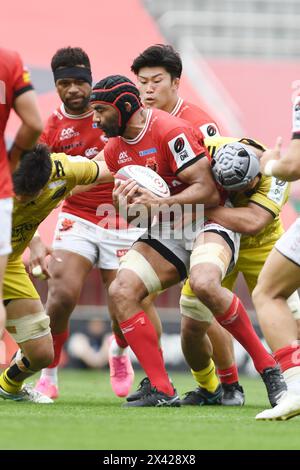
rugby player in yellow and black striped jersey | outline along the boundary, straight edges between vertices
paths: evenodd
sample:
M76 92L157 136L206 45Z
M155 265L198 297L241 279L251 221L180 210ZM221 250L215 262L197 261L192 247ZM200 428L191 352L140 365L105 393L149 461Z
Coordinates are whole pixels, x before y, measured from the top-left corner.
M241 181L242 188L233 188L228 192L230 200L234 207L220 206L212 209L208 209L205 213L209 220L242 234L238 260L233 269L223 280L222 285L232 291L240 271L243 275L251 293L257 282L258 276L271 250L284 231L279 215L282 208L287 200L289 191L289 184L278 179L261 175L257 165L257 172L252 175L248 182L243 181L245 175L240 174L238 164L231 176L235 176L237 181ZM184 317L184 322L203 321L213 321L210 312L206 312L206 316L203 320L203 307L194 294L187 279L183 288L180 302L181 306L181 312ZM215 154L227 145L236 142L244 144L254 151L259 159L265 149L259 142L248 139L241 139L221 136L214 138L208 138L204 140L214 161ZM298 293L294 293L289 300L289 305L296 319L300 319L300 309ZM222 173L222 167L219 176L219 183L226 188L226 176L230 178L229 165L226 161ZM193 348L197 341L190 342L188 336L189 328L182 328L183 342ZM186 396L186 404L197 404L197 389ZM201 354L201 337L199 333L199 354ZM189 351L196 358L195 351ZM185 404L183 399L180 403ZM193 326L195 332L195 322Z
M72 157L62 153L56 154L50 154L49 149L44 145L39 145L24 156L19 167L13 176L15 194L12 227L12 245L13 251L9 257L4 279L3 296L7 311L7 322L6 327L19 345L20 350L9 368L0 375L0 398L22 401L30 401L50 404L52 400L27 386L23 386L24 380L53 361L53 350L52 339L49 326L49 320L44 311L40 298L31 281L25 269L21 256L33 237L38 226L59 203L63 199L67 197L76 185L114 181L104 162L96 162L80 156Z

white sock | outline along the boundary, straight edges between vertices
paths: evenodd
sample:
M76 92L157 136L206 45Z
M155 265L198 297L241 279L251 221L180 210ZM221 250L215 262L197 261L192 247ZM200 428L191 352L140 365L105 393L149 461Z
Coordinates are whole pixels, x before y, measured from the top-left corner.
M292 391L300 394L300 366L296 366L291 368L290 368L283 372L283 376L287 385L289 391Z
M46 377L50 380L52 384L57 385L58 385L58 367L55 367L51 368L46 368L42 370L41 374L41 378L46 378Z
M127 354L128 347L124 348L121 348L117 343L115 338L114 336L111 342L110 349L110 354L113 356L121 356L125 354Z

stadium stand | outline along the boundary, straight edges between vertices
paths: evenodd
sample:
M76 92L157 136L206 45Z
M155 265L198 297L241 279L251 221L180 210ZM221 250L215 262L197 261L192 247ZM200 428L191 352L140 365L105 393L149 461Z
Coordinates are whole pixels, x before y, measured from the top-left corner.
M167 33L167 38L179 47L181 41L186 37L192 37L197 49L207 56L226 57L232 57L279 58L297 58L300 50L299 40L299 31L300 5L297 0L288 0L284 2L280 0L254 0L245 2L244 0L201 0L187 0L183 2L176 0L166 0L162 2L150 0L143 0L146 6L156 19L162 30Z

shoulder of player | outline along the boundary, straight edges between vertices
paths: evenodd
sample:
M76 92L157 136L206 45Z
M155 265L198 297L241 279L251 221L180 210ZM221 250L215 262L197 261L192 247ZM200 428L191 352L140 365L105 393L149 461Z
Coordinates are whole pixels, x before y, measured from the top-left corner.
M104 154L107 152L111 151L112 149L116 149L116 147L118 147L122 141L121 137L112 137L108 139L103 149L104 150Z
M14 83L15 81L23 71L23 64L20 55L16 51L4 49L0 49L1 71L1 77L6 83L7 87L13 89Z
M72 160L80 158L83 161L90 161L84 157L73 157L68 155L64 153L51 153L52 167L52 171L51 175L50 180L57 178L61 178L67 176L68 171L72 165Z
M200 121L200 123L209 122L214 122L214 121L208 113L197 105L193 103L184 100L178 112L178 116L182 118L182 119L186 119L188 118L196 122Z
M94 167L95 163L94 161L87 158L79 155L75 156L71 156L67 154L63 153L51 153L52 167L52 171L48 182L54 182L58 180L63 181L73 180L74 175L79 169L88 168L88 166ZM78 168L78 163L80 165Z
M58 134L63 129L67 127L72 125L74 128L74 124L73 121L67 117L61 112L61 107L57 107L48 118L45 123L44 134Z
M70 155L63 152L60 152L56 153L54 152L50 155L52 162L58 161L65 162L70 164L79 162L83 162L83 163L92 161L90 159L84 156L80 155Z
M192 125L185 120L161 110L153 110L152 123L152 127L155 132L161 135L163 134L167 134L172 132L176 132L176 130L185 129L192 129Z
M22 64L22 61L20 56L18 52L13 50L8 49L0 48L0 58L5 60L6 65L10 65L8 66L15 65L13 66L17 65Z
M269 191L272 184L272 176L270 176L262 175L260 179L259 183L256 188L256 192L260 192L262 193L266 192L267 193Z

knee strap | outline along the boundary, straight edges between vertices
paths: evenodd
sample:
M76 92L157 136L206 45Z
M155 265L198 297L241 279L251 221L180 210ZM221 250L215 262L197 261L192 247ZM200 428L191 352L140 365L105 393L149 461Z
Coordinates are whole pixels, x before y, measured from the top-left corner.
M120 265L119 270L124 269L128 269L134 272L139 277L146 287L149 293L156 292L162 290L162 286L160 280L155 271L151 265L142 254L135 250L131 249L120 259Z
M190 269L198 264L209 263L213 264L219 267L221 271L222 275L222 281L225 276L227 271L229 262L225 247L217 243L207 243L200 245L194 249L191 255L190 262Z
M214 317L211 311L196 297L188 296L181 294L180 301L180 311L182 315L193 319L200 322L200 321L205 322L212 323Z
M6 323L6 327L7 331L11 334L17 343L21 343L29 340L34 339L45 336L50 334L50 319L44 311L36 313L23 316L19 318L8 319Z

